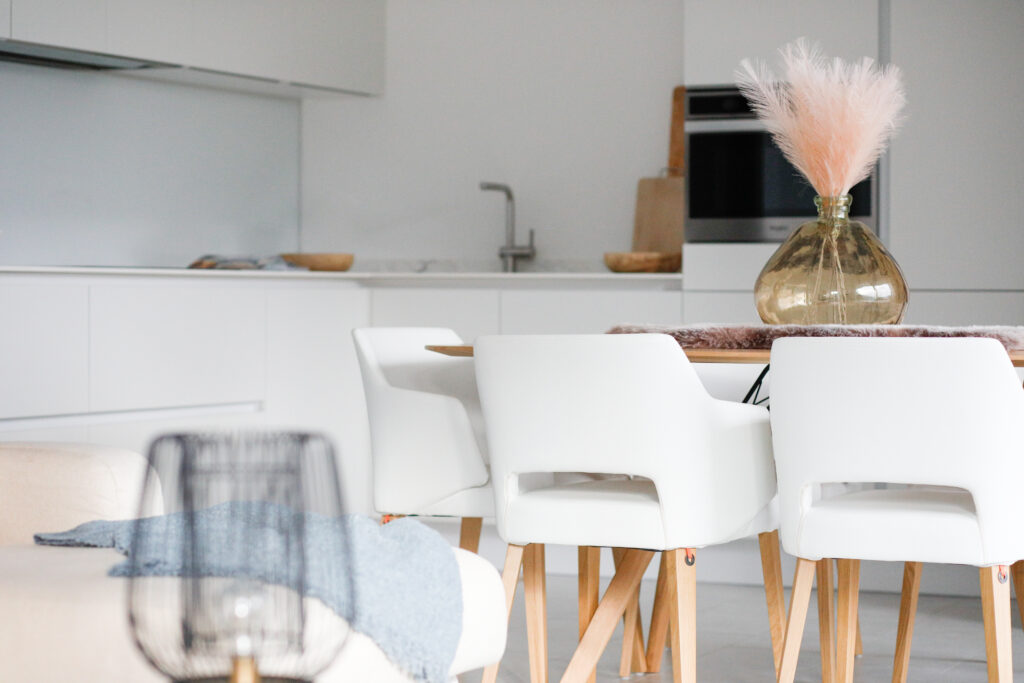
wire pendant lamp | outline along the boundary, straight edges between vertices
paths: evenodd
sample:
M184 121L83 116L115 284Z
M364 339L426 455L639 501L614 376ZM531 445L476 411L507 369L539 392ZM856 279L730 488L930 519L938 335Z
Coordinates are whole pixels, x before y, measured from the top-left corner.
M137 520L131 542L128 608L130 624L138 647L153 666L174 681L265 683L310 681L335 659L349 633L347 622L310 595L346 593L351 597L352 584L337 467L331 443L322 436L302 433L241 433L233 434L173 434L156 438L149 450L150 469L143 490L140 511L163 501L166 516ZM330 528L328 547L323 547L323 535L312 541L311 527Z

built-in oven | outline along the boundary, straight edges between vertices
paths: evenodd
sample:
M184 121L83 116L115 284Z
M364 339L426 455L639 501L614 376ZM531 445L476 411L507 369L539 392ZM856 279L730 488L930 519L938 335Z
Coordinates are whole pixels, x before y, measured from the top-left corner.
M686 209L685 237L687 242L782 242L797 226L817 215L813 200L816 193L794 167L787 161L736 88L688 88L685 101ZM851 218L862 221L877 232L877 171L852 189Z

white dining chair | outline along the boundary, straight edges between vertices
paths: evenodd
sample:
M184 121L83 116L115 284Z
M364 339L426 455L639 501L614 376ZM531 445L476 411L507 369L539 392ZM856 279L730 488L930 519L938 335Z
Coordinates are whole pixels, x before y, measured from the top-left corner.
M543 544L581 545L580 604L580 642L561 681L588 681L619 619L626 613L624 643L631 643L635 591L656 550L665 551L667 581L661 601L669 615L675 680L696 680L696 549L756 534L776 550L764 567L770 618L781 656L782 594L775 527L775 486L767 411L760 407L716 400L708 395L679 345L665 334L628 335L484 336L475 345L477 379L488 433L498 532L509 544L503 576L510 611L519 569L523 563L531 675L533 683L547 680L547 659ZM614 578L598 604L593 550L603 546L624 549ZM552 475L563 471L626 475L630 477L554 484ZM651 634L648 655L660 661L664 639Z
M483 518L493 516L493 493L489 483L487 451L472 359L447 357L424 349L427 344L458 345L463 343L455 332L446 328L356 328L353 337L362 375L370 427L373 474L373 499L376 512L385 515L453 516L461 518L460 547L477 552Z
M1020 482L1024 480L1024 393L1003 347L992 339L824 339L790 338L776 341L770 354L773 379L771 421L779 485L780 531L784 550L798 557L779 681L794 679L815 560L838 558L838 638L836 676L840 682L852 681L860 560L901 561L919 572L922 561L979 566L989 681L1012 681L1008 565L1024 558L1024 525L1019 517ZM913 605L902 601L894 680L904 677L913 625ZM821 495L823 485L840 482L877 485L834 495Z

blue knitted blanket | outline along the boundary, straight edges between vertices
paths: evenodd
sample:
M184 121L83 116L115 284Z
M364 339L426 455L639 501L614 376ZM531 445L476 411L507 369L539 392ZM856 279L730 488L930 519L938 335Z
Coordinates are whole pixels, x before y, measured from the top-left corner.
M304 593L319 600L349 622L352 628L374 640L391 661L418 681L445 682L462 632L462 592L458 566L452 549L439 534L413 519L403 518L382 526L366 516L348 515L338 518L306 513L305 528L309 550ZM109 575L180 576L183 570L181 548L185 538L185 513L176 513L137 520L88 522L66 532L35 534L36 544L112 548L127 556L131 552L133 534L137 527L147 538L142 554L112 567ZM216 537L240 519L254 521L246 536L257 538L255 552L271 552L282 544L281 529L267 524L269 503L229 502L196 512L196 532ZM239 576L239 569L230 557L219 557L214 547L204 574L212 576ZM352 583L337 587L327 567L349 566ZM293 584L293 580L283 575L251 577L274 583Z

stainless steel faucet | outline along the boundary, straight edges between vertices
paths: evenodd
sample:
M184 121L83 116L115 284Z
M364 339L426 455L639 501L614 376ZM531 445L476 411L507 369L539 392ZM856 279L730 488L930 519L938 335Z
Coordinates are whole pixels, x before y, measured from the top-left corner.
M515 232L515 217L514 198L511 188L505 184L489 182L480 182L480 189L484 191L499 191L504 193L506 197L505 245L499 249L499 257L503 260L503 272L516 272L516 259L521 258L533 259L537 253L534 246L534 230L529 230L529 240L527 245L516 245Z

